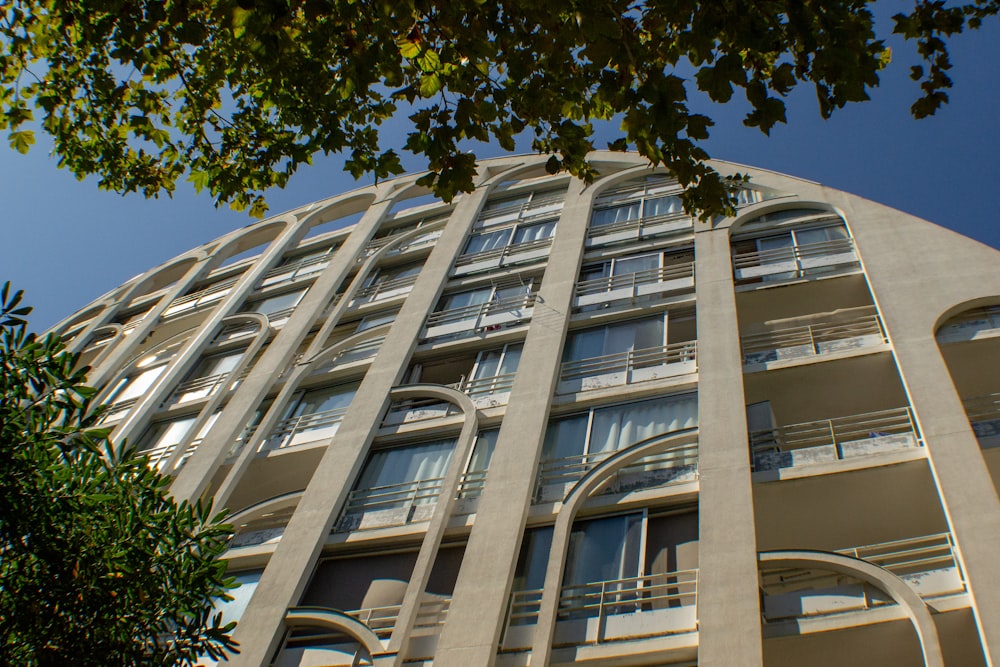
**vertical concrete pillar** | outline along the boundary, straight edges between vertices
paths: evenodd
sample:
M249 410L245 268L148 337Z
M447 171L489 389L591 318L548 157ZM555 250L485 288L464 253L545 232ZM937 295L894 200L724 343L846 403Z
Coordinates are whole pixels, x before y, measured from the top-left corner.
M433 310L485 193L480 191L461 200L388 333L386 339L360 385L337 433L328 446L299 502L233 636L241 645L241 653L229 661L235 667L263 667L268 664L281 639L286 611L298 603L311 576L321 550L363 464L389 400L389 394L404 372L419 338L427 314Z
M478 502L476 519L457 580L451 605L434 660L435 667L485 667L494 663L526 520L535 486L539 459L553 393L557 381L561 354L585 240L592 198L579 181L570 184L524 344L520 361L482 495Z
M708 223L697 222L695 240L699 388L699 468L700 486L699 509L699 569L698 598L699 636L698 667L753 667L762 665L762 652L754 513L738 324L732 275L728 229L712 229Z
M215 473L225 460L231 447L251 419L254 412L278 376L286 369L316 320L340 288L343 281L355 266L357 257L373 235L392 202L387 200L370 207L343 244L334 254L329 264L314 281L287 321L246 378L242 382L206 437L182 469L171 486L171 492L176 498L196 499L204 493ZM253 457L240 458L242 466L248 465ZM241 474L242 469L231 472L231 478Z

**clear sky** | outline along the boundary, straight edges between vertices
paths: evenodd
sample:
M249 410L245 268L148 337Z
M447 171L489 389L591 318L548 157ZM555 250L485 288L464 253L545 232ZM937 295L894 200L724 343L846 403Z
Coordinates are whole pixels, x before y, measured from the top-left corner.
M1000 220L990 201L997 187L990 185L1000 148L1000 23L994 21L986 29L958 37L952 44L955 83L950 104L935 117L915 122L907 109L917 94L916 85L907 78L908 67L914 60L911 46L894 44L894 60L870 102L838 111L830 121L820 119L811 90L798 90L789 100L789 125L776 127L769 138L741 126L741 108L706 106L702 111L718 121L707 146L713 157L803 177L898 208L1000 248ZM9 280L27 293L27 302L36 307L31 327L42 331L137 274L229 231L254 222L244 214L215 208L208 194L197 195L184 183L171 199L146 200L140 195L121 196L97 190L96 178L78 182L69 173L58 169L42 139L26 157L0 145L0 191L5 205L0 223L0 281ZM272 214L364 185L341 171L341 158L333 155L294 175L287 189L267 194ZM504 154L491 145L477 151L481 159ZM420 170L419 160L403 159L408 169ZM403 144L398 129L386 145ZM886 3L891 8L904 8L904 4Z

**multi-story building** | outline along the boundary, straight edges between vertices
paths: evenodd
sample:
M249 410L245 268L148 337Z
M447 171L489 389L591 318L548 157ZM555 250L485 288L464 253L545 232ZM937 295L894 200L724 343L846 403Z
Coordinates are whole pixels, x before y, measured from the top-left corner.
M92 368L116 437L139 443L182 499L212 495L238 528L226 558L243 585L224 608L243 650L232 664L251 666L400 665L535 667L560 664L766 667L1000 665L1000 372L1000 261L996 251L906 214L814 183L748 167L716 162L718 170L749 174L735 217L700 222L682 212L677 183L632 154L595 153L600 176L592 185L544 172L544 158L520 156L482 162L475 192L448 204L433 200L409 176L333 197L233 232L135 278L58 326Z

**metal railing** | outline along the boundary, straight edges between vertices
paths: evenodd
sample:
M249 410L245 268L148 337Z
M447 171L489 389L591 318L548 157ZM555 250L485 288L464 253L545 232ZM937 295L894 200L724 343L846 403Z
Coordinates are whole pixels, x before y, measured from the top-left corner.
M926 598L960 593L966 591L966 583L959 563L955 556L953 539L949 532L866 545L839 550L833 552L863 560L882 568L911 583L919 595ZM843 598L828 608L818 607L810 613L785 614L779 613L764 614L765 620L770 621L802 615L818 615L861 610L893 603L885 595L870 585L848 575L823 570L820 564L814 568L784 568L764 569L761 573L761 586L765 597L815 591L837 596L828 589L840 589L842 597L854 597L854 604ZM934 579L927 576L930 572L952 570L955 575ZM852 594L845 587L855 587L856 593Z
M395 233L386 236L373 239L367 244L363 252L359 254L358 261L362 261L366 258L374 254L379 250L397 239L403 234L414 231L418 228L412 228L408 229L404 228ZM411 248L417 248L434 242L441 236L442 230L433 230L424 235L420 235L390 252L389 254L399 254Z
M564 202L565 196L562 192L548 196L534 197L526 202L522 201L506 206L487 209L480 213L477 222L484 223L494 218L512 216L521 221L530 219L537 216L550 215L561 209Z
M492 250L471 253L462 255L457 258L455 262L455 267L460 267L483 261L494 259L502 259L514 255L548 247L552 244L553 237L542 238L542 239L507 245L503 247Z
M327 428L339 424L343 419L348 409L344 407L287 418L280 421L262 444L261 450L280 449L293 446L290 441L294 435L309 431ZM253 429L246 436L252 435Z
M377 300L380 293L396 290L413 286L417 279L417 275L413 275L385 281L377 282L359 290L355 296L355 300L362 299Z
M820 322L813 324L782 328L756 334L749 334L741 337L744 364L761 363L778 359L780 350L795 348L813 356L826 353L830 344L839 341L870 336L878 336L880 342L884 343L888 342L880 317L876 314L867 314L858 317L836 322Z
M774 271L762 271L743 277L737 276L736 282L757 280L769 275L789 273L794 277L802 277L805 271L822 266L830 266L843 263L857 263L853 239L844 238L808 244L734 254L733 265L735 271L760 267L764 269L773 267ZM826 258L831 258L848 253L852 256L848 261L825 264L816 261ZM814 263L807 267L806 263Z
M197 310L206 304L196 303L208 296L218 295L210 303L214 303L223 297L236 283L238 279L232 279L217 283L199 291L180 297L171 302L163 312L162 318L169 317L181 311L177 310L186 305L193 304L190 309ZM186 311L189 309L185 308L182 310Z
M920 444L919 431L909 406L854 415L788 425L768 430L754 431L749 434L750 446L754 455L772 452L784 452L830 445L836 446L836 459L845 458L841 446L848 443L869 440L892 435L912 435L915 446Z
M343 513L345 515L391 509L400 509L436 503L441 493L444 478L433 478L354 490L350 491ZM464 499L478 497L484 487L487 471L468 471L460 477L455 498Z
M466 378L449 386L458 390L468 395L474 399L478 397L499 393L509 392L513 385L517 373L508 373L495 376L476 378Z
M418 399L408 399L392 403L386 415L385 423L398 423L403 420L408 423L450 416L460 412L457 407L446 401L434 398L420 398ZM464 378L458 382L444 385L464 393L474 400L478 398L498 394L503 394L509 392L513 385L516 374L511 373L502 375L473 379ZM420 416L420 411L428 411Z
M603 452L582 454L542 461L539 466L536 497L540 497L543 487L575 483L591 470L622 450L612 450ZM617 480L633 474L692 467L696 469L698 464L698 443L692 443L663 452L651 454L630 465L623 468L616 473ZM607 487L615 488L617 484L613 480Z
M583 584L563 586L560 593L558 620L600 617L618 614L642 612L697 605L698 569L685 570ZM535 624L540 608L543 589L514 591L511 596L508 616L510 625Z
M212 395L221 387L226 384L226 380L231 374L228 372L197 378L178 384L174 390L163 403L164 406L181 402L184 394L195 393L201 394L196 398L202 398ZM239 380L245 378L249 373L249 367L239 377L234 380L234 383Z
M271 284L279 284L282 282L291 282L299 278L300 274L305 275L311 275L325 268L330 262L332 257L332 253L302 259L286 264L280 265L266 272L262 278L262 282L266 282L271 279L286 274L290 274L283 280Z
M575 289L576 298L602 293L627 289L635 296L637 288L642 285L654 284L677 279L694 278L694 262L685 262L631 273L598 278L578 282Z
M618 372L628 373L637 369L680 363L697 363L697 341L685 341L658 347L641 349L566 362L562 364L560 372L560 381L565 382L587 377ZM625 385L632 380L626 377Z
M646 228L670 222L688 220L689 226L693 228L691 218L686 212L681 212L670 213L653 216L638 217L629 220L592 227L588 231L588 239L590 239L609 234L634 230L641 234Z
M534 305L536 297L535 293L529 293L486 302L478 304L431 313L426 320L428 327L468 320L479 319L489 315L525 308L529 308Z
M349 616L353 617L368 626L381 639L385 640L390 636L394 628L401 610L401 605L382 606L344 612ZM450 608L451 597L430 596L425 594L418 610L414 624L414 628L423 630L434 629L439 632L445 621Z

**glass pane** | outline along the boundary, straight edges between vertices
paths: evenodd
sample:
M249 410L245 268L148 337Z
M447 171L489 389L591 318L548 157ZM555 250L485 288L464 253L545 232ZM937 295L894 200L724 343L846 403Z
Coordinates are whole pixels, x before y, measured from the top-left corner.
M664 320L662 316L640 320L635 322L636 329L633 349L637 350L662 347L664 344Z
M481 352L473 375L473 379L496 377L503 353L502 349L500 350L493 350Z
M640 441L659 435L695 426L697 422L697 403L695 394L685 394L680 396L668 397L595 410L590 445L590 453L608 452L626 448Z
M543 447L542 460L554 460L583 454L586 441L588 414L583 414L550 422L547 430Z
M617 259L614 263L613 275L623 275L635 273L643 270L659 268L661 253L654 254L645 255L634 257L629 257Z
M511 234L511 228L489 232L477 234L471 236L462 254L471 254L500 249L506 246Z
M330 387L309 391L304 394L289 416L299 416L305 414L314 414L340 408L346 408L353 398L356 388L352 386L347 387L341 386Z
M504 375L516 372L521 354L522 348L522 344L513 344L506 346L504 355L497 375Z
M551 526L526 530L524 536L513 582L512 590L517 591L542 589L545 577L551 544L553 530Z
M478 305L489 301L492 293L492 289L481 289L449 295L443 297L439 311L449 310L467 307L473 305Z
M580 331L571 335L564 356L564 361L576 361L601 356L604 352L605 327L599 327Z
M640 566L641 514L630 514L575 523L571 534L563 585L574 585L610 581L638 576Z
M372 454L359 480L357 488L364 489L432 479L438 479L444 476L455 442L452 438L428 443L378 450Z
M305 291L304 290L293 292L289 292L249 303L245 309L246 312L253 312L265 314L271 313L287 309L293 307L298 303Z
M166 368L165 365L145 370L135 376L126 379L119 386L109 397L106 402L110 403L115 402L119 402L136 398L146 393Z
M640 211L640 203L636 202L631 204L596 210L593 214L591 222L591 227L596 228L628 221L638 219Z
M795 231L796 244L800 246L847 238L846 229L841 225L833 225L824 227Z
M528 226L519 227L514 237L513 243L516 244L529 242L549 238L553 235L556 227L556 219L541 223Z
M683 213L683 205L679 196L668 196L645 200L644 217L650 217Z
M470 472L481 472L487 470L493 454L499 433L499 429L493 429L491 430L483 431L478 434L471 459L467 471Z
M395 320L397 313L393 312L364 317L359 323L355 332L358 333L385 324L393 322Z
M262 571L250 571L233 575L240 587L227 592L234 599L227 601L217 600L213 606L212 616L220 611L223 615L222 623L226 624L235 621L239 621L256 589Z

